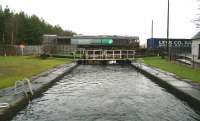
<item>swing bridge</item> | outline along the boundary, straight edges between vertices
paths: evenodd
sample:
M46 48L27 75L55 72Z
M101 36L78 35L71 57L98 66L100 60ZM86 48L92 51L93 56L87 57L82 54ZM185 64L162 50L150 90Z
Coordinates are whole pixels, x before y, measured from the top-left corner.
M79 58L75 61L79 64L126 64L131 63L131 60L133 60L135 55L135 50L123 50L125 49L119 50L108 50L99 49L95 50L79 50L75 52L75 53L79 55Z

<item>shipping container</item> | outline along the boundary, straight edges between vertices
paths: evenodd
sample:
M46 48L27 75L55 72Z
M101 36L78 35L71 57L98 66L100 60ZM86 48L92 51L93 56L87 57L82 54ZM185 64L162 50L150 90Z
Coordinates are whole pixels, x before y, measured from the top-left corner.
M189 54L190 56L191 52L192 39L171 39L170 37L169 42L169 50L172 55L176 55L176 56ZM163 52L167 50L167 39L165 38L149 38L151 39L147 39L147 48L149 49L161 51Z
M151 39L147 39L147 48L150 49L166 48L167 46L167 39L165 38L149 38ZM190 39L169 39L169 47L172 48L172 47L175 48L187 48L191 49L192 40Z

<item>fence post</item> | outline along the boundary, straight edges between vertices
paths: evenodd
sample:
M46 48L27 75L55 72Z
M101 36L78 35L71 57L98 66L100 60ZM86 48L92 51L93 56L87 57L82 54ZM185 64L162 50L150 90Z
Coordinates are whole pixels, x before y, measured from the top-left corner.
M73 52L74 60L75 62L75 53L77 52Z
M194 55L192 55L192 65L194 70L195 66L194 63L195 65L194 59Z

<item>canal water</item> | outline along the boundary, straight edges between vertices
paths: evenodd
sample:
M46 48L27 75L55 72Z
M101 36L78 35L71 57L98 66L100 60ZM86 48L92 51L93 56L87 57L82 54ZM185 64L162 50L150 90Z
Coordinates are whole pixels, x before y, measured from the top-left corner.
M25 109L21 111L14 117L12 121L195 121L200 120L200 115L196 112L184 102L178 99L164 89L160 87L147 78L143 75L139 73L131 67L125 66L102 66L80 65L70 73L63 78L47 91L40 97L32 101Z

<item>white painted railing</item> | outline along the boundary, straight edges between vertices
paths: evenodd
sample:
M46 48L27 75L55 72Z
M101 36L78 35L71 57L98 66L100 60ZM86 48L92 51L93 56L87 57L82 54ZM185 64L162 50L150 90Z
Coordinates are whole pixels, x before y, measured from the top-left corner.
M32 88L31 83L29 79L26 78L21 81L21 80L16 81L15 84L15 94L24 93L25 93L25 94L28 98L28 90L31 94L32 96L34 94ZM27 89L26 84L26 82L28 87Z
M10 105L7 103L0 103L0 108L8 108Z
M133 59L135 55L135 50L82 50L77 52L81 55L79 56L83 58L81 59L94 59L92 60L100 59L104 60L109 59L113 60L122 59L128 59L132 58Z

